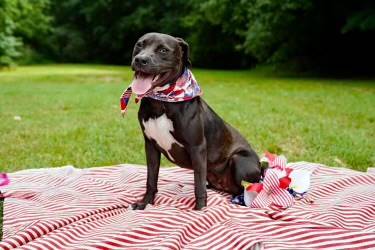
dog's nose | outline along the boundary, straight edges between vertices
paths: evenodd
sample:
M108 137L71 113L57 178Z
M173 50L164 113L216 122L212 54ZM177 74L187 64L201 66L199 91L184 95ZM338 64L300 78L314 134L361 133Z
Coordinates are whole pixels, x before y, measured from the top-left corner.
M137 64L144 66L149 64L150 60L150 58L145 56L136 56L134 59Z

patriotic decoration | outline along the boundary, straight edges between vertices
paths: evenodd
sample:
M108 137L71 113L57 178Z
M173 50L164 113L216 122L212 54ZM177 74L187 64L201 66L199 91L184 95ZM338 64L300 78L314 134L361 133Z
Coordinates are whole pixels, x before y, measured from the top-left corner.
M192 210L195 204L194 191L194 176L191 170L180 168L160 168L158 191L154 204L141 211L129 209L129 205L141 198L145 192L146 174L147 170L145 166L123 165L85 169L77 169L72 167L26 170L10 174L11 184L0 188L7 196L4 205L4 237L0 244L1 250L16 249L34 250L55 249L138 249L211 249L216 250L235 249L265 249L269 250L292 249L320 249L324 250L351 249L375 249L375 169L369 169L367 173L348 169L327 167L319 164L301 162L288 164L288 168L312 172L311 185L306 198L297 200L286 211L269 208L252 208L231 204L229 195L208 188L208 206L201 211Z
M232 201L233 203L241 205L251 206L252 203L258 195L263 189L263 184L261 183L248 183L244 181L241 182L243 183L241 183L244 188L244 194L241 194L240 198L241 197L243 196L243 199L239 198L236 199L236 196Z
M122 115L124 115L126 113L127 107L131 97L132 93L131 87L129 86L123 93L120 98L120 106Z
M201 96L203 93L200 87L191 71L186 67L183 73L174 83L168 83L162 86L153 88L149 91L143 95L138 95L136 98L136 103L144 97L148 97L157 100L167 102L180 102L190 100L198 96ZM127 107L132 94L132 90L130 86L122 93L120 100L120 105L122 114L126 114Z
M288 208L293 204L294 200L293 196L285 189L289 186L283 186L283 181L279 178L278 174L278 170L272 168L267 170L263 183L263 188L256 197L250 205L250 207L257 208L267 207L271 205L282 208Z
M294 201L294 197L303 198L310 186L310 178L311 172L304 170L294 170L291 168L287 167L287 161L284 155L279 156L266 152L264 157L261 159L262 165L266 164L268 167L265 172L265 175L261 183L248 183L243 180L242 184L244 187L243 204L241 198L234 197L233 202L237 204L245 205L254 208L262 208L271 206L280 209L285 209L293 205Z

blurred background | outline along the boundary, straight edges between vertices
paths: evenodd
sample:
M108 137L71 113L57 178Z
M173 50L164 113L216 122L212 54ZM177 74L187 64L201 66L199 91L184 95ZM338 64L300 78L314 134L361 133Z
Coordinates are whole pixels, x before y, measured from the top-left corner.
M373 0L242 0L235 1L225 0L65 0L0 0L0 66L48 62L104 63L111 64L129 65L132 47L136 40L146 32L157 31L185 38L191 44L191 56L195 66L210 68L250 68L260 64L270 64L296 71L309 71L332 74L353 74L366 75L374 73L375 39L375 5Z

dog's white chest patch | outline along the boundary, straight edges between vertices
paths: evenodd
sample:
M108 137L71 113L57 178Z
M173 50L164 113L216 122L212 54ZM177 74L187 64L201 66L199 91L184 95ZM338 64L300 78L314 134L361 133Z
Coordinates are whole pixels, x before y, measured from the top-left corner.
M176 140L171 133L175 130L174 129L172 121L166 116L166 114L161 115L163 116L158 117L155 119L151 119L151 118L146 121L143 120L142 122L144 126L145 130L144 132L146 136L150 139L154 139L159 146L166 151L170 159L174 161L174 159L171 155L169 151L172 147L172 144L175 143L180 146L183 147L183 145Z

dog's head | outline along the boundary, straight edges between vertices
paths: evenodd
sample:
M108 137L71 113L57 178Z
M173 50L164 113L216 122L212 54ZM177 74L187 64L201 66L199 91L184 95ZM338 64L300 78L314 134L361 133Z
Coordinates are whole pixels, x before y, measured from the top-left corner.
M133 71L135 71L132 87L133 91L137 94L143 94L154 88L176 80L183 72L184 68L190 66L189 55L189 46L183 39L174 37L166 34L156 33L147 33L138 40L134 47L131 64Z

